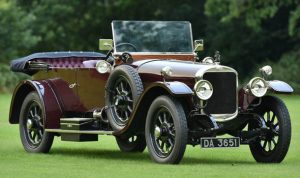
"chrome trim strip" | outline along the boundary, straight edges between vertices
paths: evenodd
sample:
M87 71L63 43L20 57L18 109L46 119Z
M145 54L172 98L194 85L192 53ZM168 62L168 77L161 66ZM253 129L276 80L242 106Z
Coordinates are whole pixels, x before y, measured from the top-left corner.
M194 52L130 52L131 55L194 55ZM119 55L123 54L123 52L114 52L114 55Z
M112 135L113 133L113 131L104 131L88 130L84 131L76 130L71 130L55 129L45 129L46 132L62 133L67 133L82 134L90 134L105 135Z
M113 41L113 47L115 53L116 51L116 44L114 43L116 43L114 39L115 39L115 34L114 29L113 20L111 23L112 31L112 35L113 39L112 37Z
M189 21L190 33L191 41L193 53L194 53L195 46L194 45L193 39L192 26L190 22Z

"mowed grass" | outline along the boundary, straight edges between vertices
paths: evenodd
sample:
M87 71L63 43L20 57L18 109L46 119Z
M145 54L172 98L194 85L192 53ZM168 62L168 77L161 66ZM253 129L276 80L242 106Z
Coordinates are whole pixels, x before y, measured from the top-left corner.
M255 162L249 150L248 146L242 146L237 149L200 149L199 146L194 147L188 146L181 164L177 165L162 165L152 162L147 152L132 154L120 152L113 136L99 136L99 142L80 143L62 142L57 136L49 154L30 154L25 152L22 147L19 137L18 125L10 125L8 122L8 115L10 104L11 94L2 94L0 97L0 178L9 177L110 177L193 177L257 177L273 177L284 177L289 178L300 177L300 96L280 96L286 103L289 109L292 120L292 142L287 156L283 162L279 164L260 164Z

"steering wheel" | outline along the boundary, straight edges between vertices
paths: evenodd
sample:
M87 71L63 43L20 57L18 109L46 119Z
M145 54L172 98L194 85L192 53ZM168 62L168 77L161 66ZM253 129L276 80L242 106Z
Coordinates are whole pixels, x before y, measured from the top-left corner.
M111 49L110 52L109 50L105 58L106 61L113 65L115 61L115 59L112 55L112 54L114 50L115 49ZM126 52L122 54L122 58L121 56L123 62L128 63L128 62L130 63L132 62L132 58L130 54L127 52ZM136 53L137 51L137 47L131 43L121 43L115 46L117 47L125 45L129 46L133 48Z
M137 51L137 47L131 43L120 43L116 45L116 47L125 46L123 45L127 46L125 45L132 47L136 53ZM128 51L128 50L127 49L127 51Z

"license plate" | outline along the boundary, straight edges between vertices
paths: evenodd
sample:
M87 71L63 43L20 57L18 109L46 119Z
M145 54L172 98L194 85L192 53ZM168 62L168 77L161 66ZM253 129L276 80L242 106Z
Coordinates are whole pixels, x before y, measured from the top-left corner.
M240 145L240 139L239 137L223 138L205 137L206 138L201 138L201 147L204 148L230 148L239 147Z

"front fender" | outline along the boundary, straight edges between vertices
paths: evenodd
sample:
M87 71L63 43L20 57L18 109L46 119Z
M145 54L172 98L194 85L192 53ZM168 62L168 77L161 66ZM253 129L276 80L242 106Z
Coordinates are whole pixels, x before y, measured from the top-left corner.
M293 88L288 84L285 82L277 80L272 80L274 81L268 81L269 89L270 90L277 93L291 93L293 92Z
M280 94L288 94L293 92L293 88L288 84L282 81L277 80L273 80L271 81L267 81L268 85L268 92L272 92ZM241 88L239 91L239 107L243 110L247 110L247 109L252 102L256 99L256 97L246 92L244 88Z
M145 128L145 123L147 115L147 112L151 104L158 96L165 95L170 95L177 98L183 98L191 96L194 92L185 84L181 82L175 82L177 81L173 82L157 82L153 83L146 88L140 97L132 113L131 117L130 117L127 125L121 130L113 133L116 136L120 136L127 137L133 135L131 134L139 133L143 133Z

